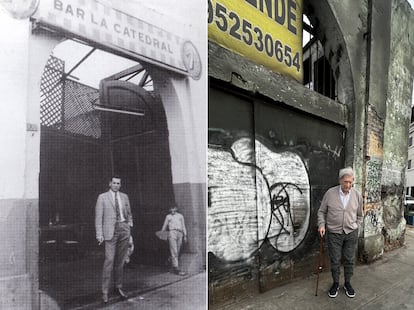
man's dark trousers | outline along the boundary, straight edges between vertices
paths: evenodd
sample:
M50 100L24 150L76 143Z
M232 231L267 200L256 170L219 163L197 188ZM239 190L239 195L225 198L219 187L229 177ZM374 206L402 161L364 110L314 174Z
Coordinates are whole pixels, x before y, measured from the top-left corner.
M358 237L358 228L352 232L348 234L344 233L340 234L328 232L328 247L330 259L331 269L333 281L339 283L341 257L343 258L344 274L345 282L349 282L353 274L354 263L355 253Z

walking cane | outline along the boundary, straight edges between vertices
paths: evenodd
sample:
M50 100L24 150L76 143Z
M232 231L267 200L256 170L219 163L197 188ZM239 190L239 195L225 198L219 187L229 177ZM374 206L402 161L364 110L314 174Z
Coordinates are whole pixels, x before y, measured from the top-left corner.
M322 269L321 263L322 265L323 248L323 237L320 237L320 243L319 254L317 270L317 278L316 289L315 296L319 295L318 294L319 276L320 273Z

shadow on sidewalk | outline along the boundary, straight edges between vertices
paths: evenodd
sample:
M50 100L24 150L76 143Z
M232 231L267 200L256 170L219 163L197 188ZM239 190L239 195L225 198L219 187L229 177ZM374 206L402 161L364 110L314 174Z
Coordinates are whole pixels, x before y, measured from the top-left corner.
M41 297L41 309L95 309L101 305L101 274L104 259L102 253L92 253L86 257L76 260L67 261L61 260L49 261L40 263L41 277L40 281ZM124 288L132 298L133 297L184 279L198 273L201 270L194 270L194 268L190 268L185 276L180 276L169 272L169 268L167 265L163 266L135 265L125 265L124 276ZM190 266L196 254L183 253L180 259L183 266ZM110 294L109 299L109 303L117 302L119 299L114 293Z

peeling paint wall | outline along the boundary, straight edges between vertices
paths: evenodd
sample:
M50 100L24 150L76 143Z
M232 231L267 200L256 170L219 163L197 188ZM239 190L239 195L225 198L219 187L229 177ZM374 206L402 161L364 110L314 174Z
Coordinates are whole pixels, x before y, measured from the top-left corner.
M209 43L209 74L212 86L221 86L223 92L238 94L240 102L229 109L217 97L209 95L209 211L209 301L212 306L244 294L250 295L284 283L298 276L311 273L309 263L318 251L315 218L324 190L337 182L336 178L329 180L328 171L334 177L343 164L353 166L355 171L355 187L363 193L365 215L359 238L358 257L361 262L369 262L381 257L384 251L403 245L405 225L402 202L412 90L414 54L413 11L405 0L356 1L310 0L304 2L304 11L318 30L318 36L323 41L324 50L334 71L338 87L338 100L329 101L288 80L213 44ZM289 137L306 128L306 132L318 132L314 127L301 123L283 128L283 124L290 122L298 115L277 119L269 110L257 116L263 101L274 109L281 108L306 113L316 123L329 123L343 129L343 138L333 142L311 136L299 139ZM293 173L289 173L289 184L300 183L301 192L292 189L282 198L273 200L269 184L285 177L278 168L280 163L294 171L300 167L299 161L303 163L309 182L309 191L305 179L298 181ZM292 222L291 229L281 239L269 238L285 230L283 224ZM299 208L275 208L279 200L297 204ZM296 232L287 209L297 216L300 229ZM241 125L241 113L255 115ZM217 121L227 115L227 121ZM307 229L304 239L300 234ZM307 222L308 203L310 216ZM274 215L273 210L283 210ZM270 170L279 172L269 175Z
M308 263L317 255L316 213L323 195L328 188L337 184L337 174L344 162L344 127L336 124L321 120L279 104L262 101L253 96L243 97L212 87L209 96L208 199L208 240L210 288L210 299L220 300L252 291L250 285L255 286L257 290L263 291L290 280L297 274L305 274L311 272L313 265ZM306 104L306 97L301 103Z
M264 242L268 242L277 252L292 252L303 240L309 228L310 210L310 189L309 180L306 168L301 158L296 154L288 151L280 153L276 153L256 139L253 144L249 138L243 138L234 142L230 149L218 148L208 148L210 185L209 234L209 251L217 257L226 261L236 261L249 258L262 246Z
M384 157L381 184L382 199L384 220L384 227L383 232L386 251L400 246L404 243L405 221L403 214L403 203L405 172L407 160L408 136L411 113L411 104L414 69L414 12L407 2L402 0L393 0L391 10L391 26L390 59L386 103L386 118L384 128Z

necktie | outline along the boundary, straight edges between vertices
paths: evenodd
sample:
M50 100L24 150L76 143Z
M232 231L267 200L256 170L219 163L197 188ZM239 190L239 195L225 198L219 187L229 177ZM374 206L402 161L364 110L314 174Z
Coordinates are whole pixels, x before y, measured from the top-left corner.
M115 204L117 219L117 221L120 221L121 218L120 211L119 203L118 198L118 194L119 193L115 192Z

